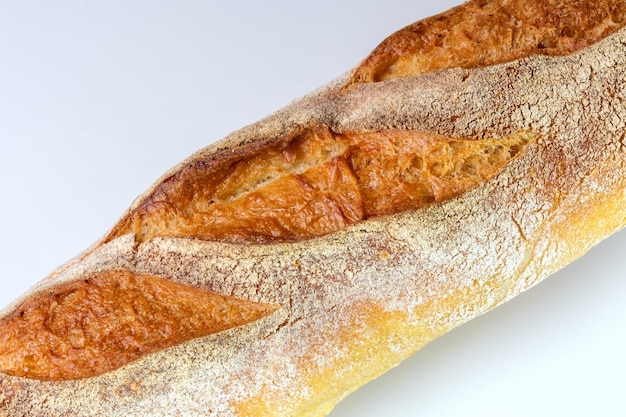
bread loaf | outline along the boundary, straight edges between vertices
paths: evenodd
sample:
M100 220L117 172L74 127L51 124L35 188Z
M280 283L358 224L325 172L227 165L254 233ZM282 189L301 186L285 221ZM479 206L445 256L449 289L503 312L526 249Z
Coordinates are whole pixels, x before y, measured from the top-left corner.
M139 199L101 241L52 275L6 309L1 323L0 412L16 415L324 415L341 396L379 374L443 332L502 303L585 252L592 244L625 225L623 77L623 2L592 4L577 2L518 7L505 2L474 2L391 37L355 70L313 94L195 154L164 176ZM506 37L465 39L470 28L483 27L486 33L511 33L511 45L505 44ZM514 26L497 26L491 18L514 15ZM579 26L555 27L569 15ZM416 57L427 57L428 71L412 70L423 65ZM440 42L454 53L437 54ZM463 55L480 59L454 60Z

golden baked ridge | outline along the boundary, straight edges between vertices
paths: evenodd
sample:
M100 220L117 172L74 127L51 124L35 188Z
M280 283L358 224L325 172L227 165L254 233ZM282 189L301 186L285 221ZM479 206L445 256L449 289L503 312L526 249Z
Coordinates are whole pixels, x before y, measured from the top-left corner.
M242 156L221 159L215 163L200 159L188 165L156 187L152 193L108 235L107 241L131 232L141 242L160 236L181 237L238 242L272 242L301 240L334 232L354 223L376 216L393 214L420 208L458 196L494 176L508 163L522 156L532 136L529 132L520 132L508 138L480 139L452 138L430 133L396 130L376 132L346 132L339 135L323 125L288 136Z
M113 270L87 277L82 280L57 286L49 291L35 295L24 302L11 314L0 321L0 372L23 377L52 381L92 377L111 371L152 352L192 339L246 324L273 312L278 307L242 301L153 276L121 270Z
M375 82L416 75L448 68L475 68L507 62L537 54L556 56L568 55L604 38L622 27L626 20L626 13L622 0L581 1L546 0L542 1L508 0L480 0L468 2L441 14L415 23L395 33L382 42L358 68L351 79L353 83Z

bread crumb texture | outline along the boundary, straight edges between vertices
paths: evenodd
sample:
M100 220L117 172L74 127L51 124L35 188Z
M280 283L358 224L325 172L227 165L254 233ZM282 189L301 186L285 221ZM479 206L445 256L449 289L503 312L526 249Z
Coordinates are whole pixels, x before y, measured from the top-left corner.
M355 72L352 82L376 82L416 75L448 68L476 68L507 62L536 54L557 56L570 54L604 38L623 26L626 20L626 11L622 0L576 1L547 0L543 1L510 0L480 0L470 1L439 15L417 22L397 32L381 43Z

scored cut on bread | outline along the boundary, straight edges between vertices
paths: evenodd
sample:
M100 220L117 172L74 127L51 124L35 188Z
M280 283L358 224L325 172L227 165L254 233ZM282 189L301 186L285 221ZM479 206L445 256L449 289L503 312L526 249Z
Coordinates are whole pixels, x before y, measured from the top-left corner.
M402 308L392 309L390 304L420 306L430 317L443 306L453 310L451 322L462 321L483 308L489 308L521 289L511 286L502 288L498 267L505 269L526 266L518 262L535 253L552 255L551 242L541 240L546 232L546 219L541 218L542 210L556 218L548 223L556 231L555 241L575 242L569 253L566 246L560 256L572 257L585 250L593 241L588 239L593 233L607 233L623 224L623 154L619 146L600 170L582 178L581 188L596 190L585 195L581 202L579 197L568 193L574 178L598 162L590 156L602 158L607 150L603 145L615 145L614 138L607 134L606 143L585 142L585 153L580 153L581 161L561 150L552 149L555 140L550 134L570 138L566 133L578 133L576 124L545 109L555 104L554 98L571 100L564 103L570 105L578 98L573 95L604 90L588 90L589 88L600 88L592 83L579 91L553 92L553 96L547 94L547 102L528 107L527 115L523 106L513 108L520 110L505 117L499 114L483 116L490 123L488 131L478 123L476 113L501 103L495 80L503 69L508 71L505 76L517 88L506 98L514 102L527 103L528 97L547 81L541 79L541 75L550 81L567 81L565 74L569 75L578 68L575 60L526 59L521 68L512 64L506 67L486 68L485 71L454 71L418 79L412 76L403 81L375 86L357 86L346 82L341 92L333 91L337 84L307 100L305 99L255 126L232 135L227 150L223 144L202 152L180 166L175 172L144 195L98 247L52 278L58 282L75 280L85 274L102 270L133 269L136 273L150 273L208 288L214 292L232 295L255 302L275 303L282 307L276 310L276 315L267 316L266 329L281 329L270 337L279 337L290 331L286 325L311 338L311 320L323 322L348 332L347 340L359 340L353 333L364 336L363 342L368 350L413 320L421 323L410 330L413 332L402 336L399 345L393 347L402 351L402 338L418 344L439 332L423 325L429 320L419 314L427 314ZM326 181L316 182L321 177L312 172L309 166L303 172L287 173L287 182L274 184L276 192L270 192L268 198L253 195L254 204L261 200L261 208L282 190L292 190L290 184L312 192L312 201L317 204L327 198L331 208L337 208L347 220L354 220L354 225L346 228L332 224L321 233L313 233L313 236L287 234L286 238L279 236L278 241L268 241L266 234L259 241L247 242L239 237L250 231L241 232L241 226L237 225L234 242L219 236L217 238L184 230L182 236L160 233L142 235L145 226L160 225L155 219L165 218L163 223L177 232L180 219L186 220L188 211L192 213L204 212L203 205L215 210L215 205L224 203L213 201L214 194L191 205L176 205L180 196L191 187L191 196L199 194L192 187L198 184L203 191L212 188L197 180L203 175L216 176L215 165L222 163L229 165L226 171L236 170L247 164L256 167L254 160L248 158L268 146L277 146L278 157L292 165L298 161L296 149L281 146L290 145L302 136L289 133L300 126L306 129L319 130L317 123L323 122L332 134L330 140L338 142L337 135L350 136L352 132L364 137L378 134L385 139L388 131L393 139L399 139L403 146L391 149L394 154L408 148L402 140L404 133L396 133L396 129L416 131L422 137L432 137L426 141L428 160L420 163L420 147L407 157L383 158L386 174L401 168L401 176L393 177L389 187L382 187L382 200L392 202L382 207L399 208L397 212L375 211L379 207L379 199L368 199L366 194L377 188L369 185L378 178L371 171L365 171L365 177L357 175L359 145L355 152L350 142L350 154L346 157L340 152L329 159L337 173ZM492 153L499 155L507 138L523 138L516 142L518 149L505 155L501 167L497 163L463 165L477 154L469 152L469 157L434 159L434 154L473 148L465 142L490 144L485 149L495 149L499 142L500 148ZM532 191L523 195L529 196L523 203L531 206L519 208L524 215L511 219L497 216L493 218L481 218L481 211L497 213L503 203L522 204L506 193L522 184ZM402 191L415 177L430 193L420 193L433 205L409 207L409 215L402 206L405 202L396 198L408 195ZM281 386L263 386L263 397L240 405L244 413L268 413ZM359 313L355 317L345 316L324 321L332 312L327 309L342 304L333 296L342 299L346 286L354 285L352 289L365 298L346 301ZM120 369L119 372L102 375L102 378L85 380L73 386L85 389L137 369L153 366L156 353ZM473 266L491 253L497 253L501 245L510 244L510 234L535 243L535 245L521 245L525 250L514 247L500 257L498 266L482 267ZM423 287L404 293L393 277L399 270L401 274L423 275L416 278ZM487 291L485 305L474 310L461 302L474 291ZM358 210L345 210L353 205L354 198L345 205L341 187L337 187L336 182L346 186L346 193L362 199L361 215ZM350 350L341 337L332 346L313 347L313 354L319 359L328 357L315 350ZM455 282L449 298L440 298L448 283L444 278L459 275L458 270L464 267L470 271L465 271L459 282ZM587 123L588 131L582 128L582 133L604 131L603 121L588 120L583 113L575 115ZM565 262L556 260L546 260L548 266L541 273L533 271L531 261L528 286L552 268L548 262ZM445 265L449 270L433 272L418 262L429 262L436 267ZM455 188L459 192L446 193L441 180L452 180ZM223 269L241 268L241 275L247 278L226 276ZM599 180L607 181L607 188L616 190L615 195L607 195L606 189L598 192ZM331 391L342 389L342 386L315 387L330 396L337 394ZM263 178L252 185L271 186L277 180ZM366 363L369 360L357 349L349 354ZM307 311L308 305L294 298L295 293L308 300L315 308ZM475 167L490 166L485 177L475 173ZM471 171L469 187L455 187L467 177L466 173ZM313 366L293 360L290 365L309 370ZM399 352L376 352L390 361ZM455 168L446 170L427 162L443 162ZM192 171L190 187L179 172ZM479 89L493 79L491 95ZM577 227L565 226L557 221L561 215ZM460 225L448 219L469 218L473 221ZM487 236L483 231L495 219L499 221ZM565 212L553 213L547 202L558 202L555 206ZM547 121L558 128L556 134L542 124ZM411 172L426 173L429 180L424 183L422 174L407 177ZM594 219L602 218L605 222L599 232ZM343 361L333 365L333 372L341 372ZM300 394L281 399L293 404ZM541 66L557 65L563 74ZM255 213L255 206L245 205L246 213ZM532 165L537 159L546 162L546 167ZM245 187L239 191L248 198L252 193ZM437 138L446 138L446 146L438 146ZM216 218L221 222L232 220L233 215ZM419 103L410 93L419 89ZM291 229L282 220L279 231ZM267 219L254 217L254 226ZM146 375L146 380L155 384L154 375ZM277 233L274 228L267 229L273 239ZM327 208L322 208L323 220L327 220ZM299 412L317 412L313 406ZM462 100L464 93L476 101ZM375 158L377 154L367 152L363 156ZM410 169L397 166L408 161ZM372 283L370 277L375 276L382 281ZM538 121L533 119L539 112L544 112ZM407 117L407 107L416 106ZM42 284L54 290L51 281ZM133 228L124 229L127 219ZM169 190L174 189L174 199L169 197ZM321 174L330 172L324 164ZM239 181L246 177L236 176L232 181ZM259 160L265 163L269 159L265 155ZM487 270L492 276L479 276ZM362 287L365 283L374 285L374 288ZM199 346L195 341L184 346ZM590 54L593 46L582 51ZM201 263L219 263L210 267ZM613 59L606 49L601 52ZM211 282L206 282L206 276L212 275ZM451 100L451 103L441 101L441 97ZM367 210L369 200L374 210ZM295 279L307 277L306 283ZM281 274L271 272L280 267ZM578 74L586 85L584 74ZM530 174L519 180L521 173ZM527 79L528 71L533 71L530 79ZM242 196L226 196L235 200ZM254 333L254 325L246 329ZM321 107L327 114L318 114ZM354 376L347 371L347 380ZM216 267L221 273L215 278ZM199 164L203 170L193 170ZM419 117L427 113L431 118ZM575 144L567 144L576 151ZM363 187L363 180L371 180ZM552 169L546 174L541 169ZM233 213L242 211L237 206ZM486 160L492 155L486 151ZM507 183L507 189L498 188ZM522 90L517 97L513 92ZM421 256L427 259L410 259ZM468 108L464 114L459 109ZM571 205L576 201L576 211ZM265 378L272 378L260 371ZM458 114L450 114L450 108ZM456 311L457 307L468 311ZM329 405L322 403L320 409ZM291 198L297 193L288 193ZM290 201L286 208L293 207ZM161 216L161 207L166 206ZM472 245L477 240L481 245ZM409 315L416 314L419 320ZM315 381L306 381L311 386ZM284 219L293 219L288 215Z

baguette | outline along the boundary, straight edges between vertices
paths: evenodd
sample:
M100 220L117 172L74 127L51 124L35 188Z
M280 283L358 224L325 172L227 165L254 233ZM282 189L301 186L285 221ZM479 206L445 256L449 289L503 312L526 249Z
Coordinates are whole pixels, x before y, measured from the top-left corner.
M122 220L99 244L68 267L63 268L42 284L44 287L35 288L24 300L42 301L36 297L42 288L59 289L62 281L66 283L62 285L80 284L84 280L91 280L96 283L101 276L100 272L115 271L116 276L125 277L127 272L117 273L120 269L129 269L145 275L157 275L172 280L210 289L220 295L233 296L241 302L243 300L264 305L268 314L261 319L249 324L241 324L226 332L220 332L203 338L184 342L168 349L155 352L135 359L130 363L98 375L75 375L69 378L75 382L46 381L41 383L41 379L55 379L55 376L28 375L25 381L22 377L2 377L5 398L1 403L3 407L29 407L30 414L35 415L38 400L25 404L18 401L25 392L29 396L41 395L39 402L45 399L48 403L39 412L41 415L60 414L62 409L54 409L50 407L60 406L52 399L63 399L63 390L69 390L68 386L74 387L71 390L73 396L76 391L86 393L93 389L94 384L106 384L108 386L122 380L118 378L128 378L129 375L137 375L137 370L143 379L118 385L119 390L115 392L107 391L108 395L130 398L133 401L133 405L124 404L126 407L134 407L114 410L124 416L135 412L137 415L145 415L147 410L138 408L137 404L145 401L146 391L150 393L148 403L157 399L160 401L177 400L177 406L180 406L181 393L185 390L163 394L163 387L171 377L171 368L168 376L163 377L167 373L167 366L163 367L162 363L180 366L181 364L190 366L204 366L197 363L189 364L184 359L176 363L171 358L180 357L181 352L189 352L188 348L194 352L194 357L207 355L209 343L221 345L221 338L230 338L234 345L229 350L237 349L237 338L243 337L244 343L253 343L248 341L255 340L254 343L260 343L253 337L266 329L278 329L272 336L306 330L311 325L321 320L317 317L298 317L300 320L292 324L290 321L276 321L277 319L285 319L285 310L294 317L300 309L310 307L299 303L296 299L295 304L290 304L280 299L280 296L270 297L265 292L277 291L263 286L278 278L264 277L263 283L251 293L246 289L248 281L230 283L225 277L224 282L198 282L198 275L209 275L205 271L200 272L204 267L190 264L178 259L171 263L163 263L167 256L175 256L178 253L195 253L194 261L209 259L217 255L211 253L210 255L200 250L202 247L224 254L215 261L210 261L219 263L211 267L219 270L228 266L228 261L235 258L233 253L239 253L241 256L236 257L237 262L252 262L260 256L270 259L268 269L280 265L287 270L287 274L293 273L289 272L289 267L303 269L308 272L304 275L307 283L311 280L318 280L327 264L332 264L332 262L322 260L334 251L340 252L349 246L351 250L359 250L359 248L379 247L375 254L357 256L349 259L348 270L358 266L350 265L363 263L365 267L383 271L374 275L383 282L372 282L369 284L384 290L385 297L388 297L387 303L392 302L395 307L402 302L415 303L416 300L403 300L405 298L426 297L426 300L417 300L417 305L427 304L429 299L437 299L438 295L428 295L429 285L435 286L442 284L436 282L428 282L436 278L422 278L422 284L427 286L403 295L400 290L393 285L382 286L382 283L393 278L388 275L397 273L398 264L393 269L385 271L385 266L404 253L401 249L407 239L430 248L423 256L430 260L431 254L441 253L441 260L431 259L430 262L445 262L449 264L453 259L447 257L455 253L455 246L446 248L446 239L454 240L455 234L447 235L450 230L447 224L458 225L458 216L475 219L478 224L484 224L487 220L475 217L481 212L492 212L500 215L503 212L508 214L510 209L500 201L489 200L486 196L500 195L501 192L506 198L512 187L522 181L519 176L525 172L527 175L529 166L532 170L535 167L530 163L534 160L529 155L542 155L542 152L548 153L555 139L548 138L553 131L542 124L545 121L533 119L532 113L529 120L524 119L526 116L521 113L522 120L517 120L517 129L504 125L505 123L513 123L511 120L497 120L496 127L490 124L487 133L479 121L488 117L484 115L489 113L484 110L487 103L479 102L484 99L483 94L471 96L475 101L463 102L465 113L459 119L455 120L453 126L447 126L441 120L423 120L419 117L420 111L432 117L446 120L448 106L453 106L453 103L437 107L437 98L447 92L446 97L459 97L458 90L465 92L483 84L489 75L491 91L498 92L498 83L496 82L504 74L519 83L524 69L533 69L533 75L542 74L540 70L547 66L550 69L550 77L558 77L567 65L573 65L604 44L607 49L602 50L602 56L612 57L608 51L613 50L606 45L620 46L619 37L620 32L608 36L606 38L567 56L566 58L540 57L517 59L514 62L500 64L500 66L470 69L467 72L458 70L444 71L435 74L426 74L425 76L408 76L407 79L392 82L384 81L375 88L370 85L355 85L362 82L359 70L362 66L352 73L348 83L345 78L310 97L296 103L268 119L234 134L229 138L228 149L242 149L238 146L242 139L247 140L261 138L266 140L273 140L281 146L288 140L290 144L304 137L301 141L307 145L307 138L312 135L316 141L320 138L323 141L327 139L338 143L346 142L348 147L369 150L360 154L356 153L361 159L370 154L369 147L374 141L369 139L370 131L380 132L382 128L388 129L390 124L399 123L414 123L421 128L404 129L397 131L397 126L391 127L394 129L392 138L402 137L401 145L413 143L411 138L404 138L405 130L422 132L419 141L426 143L429 156L448 148L442 147L441 142L452 143L455 149L461 149L473 158L477 158L476 152L473 152L473 145L480 144L480 149L495 149L495 145L506 146L509 149L516 148L505 156L503 165L478 163L475 167L486 168L484 176L467 176L462 178L471 180L467 186L457 187L459 181L454 182L455 187L441 187L435 190L445 190L439 193L424 194L426 199L434 199L433 204L407 208L404 205L410 204L396 195L388 196L382 193L384 198L391 198L392 204L377 204L380 199L368 197L363 205L365 207L364 214L354 214L346 217L347 220L354 221L352 226L341 225L340 229L331 224L330 228L314 228L314 235L308 235L299 230L293 231L294 227L286 227L288 233L281 234L271 230L269 234L257 230L255 223L243 232L239 229L231 227L228 231L218 235L206 235L206 231L200 231L200 242L188 240L188 237L174 234L181 230L178 226L173 228L160 228L155 233L143 233L147 230L151 231L141 219L153 215L147 225L169 225L170 223L162 220L163 215L156 204L163 201L150 197L156 194L150 190L146 195L148 198L140 199ZM593 209L609 211L605 214L590 217L593 221L602 218L605 223L603 225L606 228L602 230L597 230L599 225L594 224L591 230L583 230L584 233L569 229L563 233L574 233L576 236L553 236L546 232L537 238L541 244L560 246L558 243L561 242L561 246L573 243L581 243L573 253L564 253L565 260L554 259L546 265L533 266L531 262L529 277L532 277L531 282L524 283L519 289L512 285L513 289L510 294L500 288L504 294L498 294L495 300L490 300L480 308L468 309L467 312L456 311L457 317L451 323L445 323L445 329L438 330L439 332L456 325L510 297L562 265L572 257L578 255L602 237L624 225L624 212L623 211L624 158L623 149L606 149L606 152L599 152L599 158L606 156L608 161L617 165L598 164L609 171L606 172L595 172L587 177L594 183L595 178L602 178L602 182L613 180L617 182L613 184L617 196L602 205L593 205ZM376 345L381 351L374 351L373 358L358 357L366 371L360 370L360 372L380 372L370 368L382 365L377 362L387 360L396 361L407 355L406 351L402 351L403 338L412 339L406 343L411 345L408 350L415 350L424 341L436 335L425 334L422 327L418 333L395 334L397 329L388 326L410 327L410 323L398 323L397 313L407 307L393 309L386 304L370 306L372 312L368 317L361 309L355 317L357 323L350 323L350 332L362 333L365 338L360 342L355 337L356 343L378 342L378 337L388 338L389 335L376 333L390 331L392 336L400 338L400 352L385 352L384 345ZM337 395L324 398L324 390L341 388L342 377L331 378L332 381L339 381L338 387L334 384L316 388L322 392L316 394L315 399L306 398L310 403L303 400L300 404L294 398L300 400L303 391L294 390L289 395L283 395L278 398L288 403L287 405L261 403L246 404L243 413L244 415L254 415L251 410L254 409L260 416L273 413L279 415L317 415L324 412L324 407L329 407L337 399ZM385 97L396 97L391 94L395 91L405 95L413 83L420 88L421 99L431 100L430 107L418 102L417 114L397 114L398 118L395 122L387 119L393 115L389 110L394 108L396 100L385 102ZM523 237L526 225L523 222L530 222L532 227L533 216L524 217L524 207L513 213L516 214L520 211L522 220L512 219L505 225L496 225L502 227L504 239L513 239L518 234ZM478 282L467 282L469 275L461 275L460 279L457 274L451 274L450 280L455 290L465 290L468 284L470 289L476 284L480 288L479 292L484 297L485 288L495 284L483 277L476 278ZM330 105L323 108L330 114L321 114L317 110L320 104L333 104L334 97L341 95L350 99L357 97L359 99L354 102L366 103L354 109L349 107L353 103L340 103L339 108L334 108ZM573 198L577 205L567 206L568 201L558 201L562 210L573 210L571 207L575 207L576 211L565 215L568 222L584 222L584 220L575 216L580 215L578 208L580 207L582 197L577 194ZM496 259L504 255L497 252L503 248L492 247L493 243L482 240L482 246L477 246L479 252L484 261L489 261L489 256L496 256ZM110 411L101 411L111 406L111 399L106 399L104 404L98 403L98 407L69 408L73 414L80 412L90 415L99 412L109 415ZM559 117L554 116L556 123L549 126L555 127L561 141L563 136L570 148L577 149L567 141L576 140L575 134L573 139L564 133L573 128L567 124L565 126L558 125ZM73 398L61 407L78 407L78 404L93 404L94 398L87 395ZM551 190L537 189L536 186L532 193L524 194L525 199L524 204L534 204L541 195L541 192L551 193ZM453 295L452 310L471 304L466 296L458 297ZM514 102L519 88L507 89L507 103L497 103L507 109L511 106L509 100ZM200 153L181 165L182 168L190 166L190 162L204 158L206 155L215 155L211 149ZM613 128L623 131L623 127L619 122L623 119L619 111L619 105L623 104L618 99L615 111L611 108L611 114L615 114L619 120ZM465 268L471 269L464 274L470 274L472 269L493 268L493 266L480 266L480 258L470 264L465 263ZM290 152L288 148L279 148L289 163L291 158L298 162L298 152ZM247 156L257 151L255 148L249 148L258 142L251 142L239 157L248 162ZM459 229L475 231L478 237L480 234L475 223L462 223ZM309 264L300 265L297 258L291 265L288 259L294 256L293 253L302 250L299 252L302 259L308 260ZM612 98L619 97L619 86L624 81L613 75L616 90L611 93ZM330 120L337 125L331 127L330 132L319 125L319 120ZM173 414L178 410L170 406L160 411L150 410L154 415L159 415L158 413ZM586 189L583 184L581 190L576 190L585 197L593 199L593 189ZM337 349L337 341L329 342L331 344L311 347L325 350L327 349ZM317 287L326 287L338 284L329 278L316 286L316 290L321 291ZM531 83L527 91L536 95L538 90L546 84L540 82L538 87ZM146 265L154 255L159 257L160 266ZM321 300L313 299L315 308L325 312L324 305L316 305L325 300L323 296ZM333 365L333 373L349 373L349 370ZM194 374L195 379L186 383L196 383L206 377L206 372L203 375ZM464 172L459 173L453 170L447 173L447 177L458 178ZM445 239L428 237L428 232L441 236L445 229ZM154 390L142 390L142 386L152 381ZM376 113L376 106L382 101L384 113ZM333 325L333 320L344 319L341 317L324 321L323 326ZM270 159L267 154L262 153L259 161L266 161ZM446 175L436 175L439 184L446 179ZM501 190L503 178L512 183ZM159 183L152 190L159 189L161 194L167 194L169 190L159 189ZM388 211L401 205L402 210L399 213ZM10 308L7 311L7 316L20 313ZM344 212L349 212L350 204L340 206ZM251 161L253 175L259 164ZM530 178L541 178L542 170L538 174L529 175ZM195 182L199 176L196 170L191 177ZM366 126L364 134L354 127ZM420 317L418 328L428 319ZM412 237L412 232L419 229L418 238ZM375 337L368 340L368 332L374 332ZM265 389L270 391L281 387L267 386ZM17 408L7 408L7 413L16 412ZM232 182L242 177L238 176L223 182ZM411 223L420 227L399 227ZM363 376L365 378L357 383L361 383L372 376L372 374ZM341 165L332 165L341 174ZM302 118L312 117L314 120L302 122ZM244 274L238 279L250 279L248 274ZM300 409L284 409L279 407L301 407ZM247 235L255 238L253 242L246 240ZM411 256L421 256L415 254L415 247L410 252ZM358 319L368 326L359 327ZM365 171L365 177L373 175L371 171ZM265 361L273 366L280 367L280 364ZM269 410L258 407L269 406L276 407ZM52 390L52 394L46 394L45 387ZM493 105L496 99L492 97L488 104ZM515 114L505 114L506 118L511 119ZM145 375L145 369L152 369L153 372ZM387 322L377 315L388 316ZM412 329L404 329L405 332L416 331L414 326ZM226 146L223 142L212 149ZM266 368L261 372L266 379L270 377L262 373L268 371ZM388 141L390 136L384 134L381 136ZM22 386L27 390L17 390L15 387ZM296 139L292 139L294 130L297 131ZM563 151L567 161L571 156ZM373 258L373 264L367 264L368 259ZM552 161L545 166L554 168ZM610 144L614 138L607 134ZM467 253L462 253L460 256L467 259ZM510 262L514 264L520 260L513 259ZM441 309L447 316L451 312ZM172 200L166 200L168 204L174 204ZM462 158L463 163L469 160L469 158ZM182 172L179 168L171 173ZM547 254L552 254L552 250L544 251ZM297 355L302 355L303 351L295 352ZM377 97L376 88L381 88ZM222 287L231 287L225 292ZM182 413L195 411L179 410ZM568 171L567 166L563 167L566 174ZM142 281L139 283L144 286L147 281ZM515 245L507 240L508 246ZM359 355L358 349L352 354ZM324 97L332 97L325 102ZM433 224L433 219L441 219ZM445 228L437 232L437 227ZM256 256L248 251L256 251ZM495 277L496 281L505 277ZM406 146L400 146L398 149L405 149ZM226 216L226 219L232 219L233 216ZM425 215L429 220L428 222L423 219ZM483 255L487 246L490 249ZM596 127L587 120L588 125ZM468 87L460 82L469 83ZM174 193L175 196L181 194L177 191ZM472 202L471 207L468 206L468 201ZM393 248L384 248L390 244ZM432 273L424 269L425 274ZM317 333L315 342L321 333ZM155 373L155 364L159 364ZM272 396L272 402L278 397ZM476 111L475 106L483 111ZM593 140L600 140L592 135ZM285 375L278 370L278 375ZM592 67L595 70L599 70L597 66ZM556 74L553 73L554 68L557 68ZM185 386L185 381L182 382L181 387ZM559 254L559 251L555 249L554 253ZM394 295L393 290L400 292ZM348 303L354 303L354 300L349 300ZM127 389L122 393L118 392L120 390ZM154 392L159 392L160 395L154 395ZM594 168L598 160L594 160ZM450 195L445 192L452 190ZM398 340L394 341L397 348ZM529 278L521 276L518 279ZM241 167L243 164L239 164L236 168ZM21 301L14 304L19 306ZM349 109L349 113L342 113ZM484 198L477 199L477 195ZM304 343L298 339L297 343ZM293 346L288 347L291 352ZM335 190L337 187L332 187L330 189ZM456 253L459 253L457 244ZM304 167L309 162L305 161ZM187 228L184 233L189 233ZM507 250L507 245L502 245ZM224 262L220 267L219 262ZM457 277L455 282L452 277ZM608 72L607 68L601 68ZM545 186L547 182L540 184ZM150 204L142 204L148 201ZM170 215L166 211L165 216ZM450 216L453 220L447 220ZM164 268L165 272L158 268ZM311 271L319 271L317 274ZM244 288L236 288L244 285ZM250 383L258 383L258 380ZM120 406L118 401L115 405ZM601 71L597 73L606 74ZM305 127L303 132L301 126ZM393 234L388 232L394 230ZM580 171L575 171L577 175ZM405 194L400 194L402 198ZM488 232L493 233L493 229ZM367 241L375 237L376 239ZM98 391L102 395L102 390ZM418 119L412 120L411 117ZM249 232L253 229L254 233ZM36 311L36 307L32 307Z

